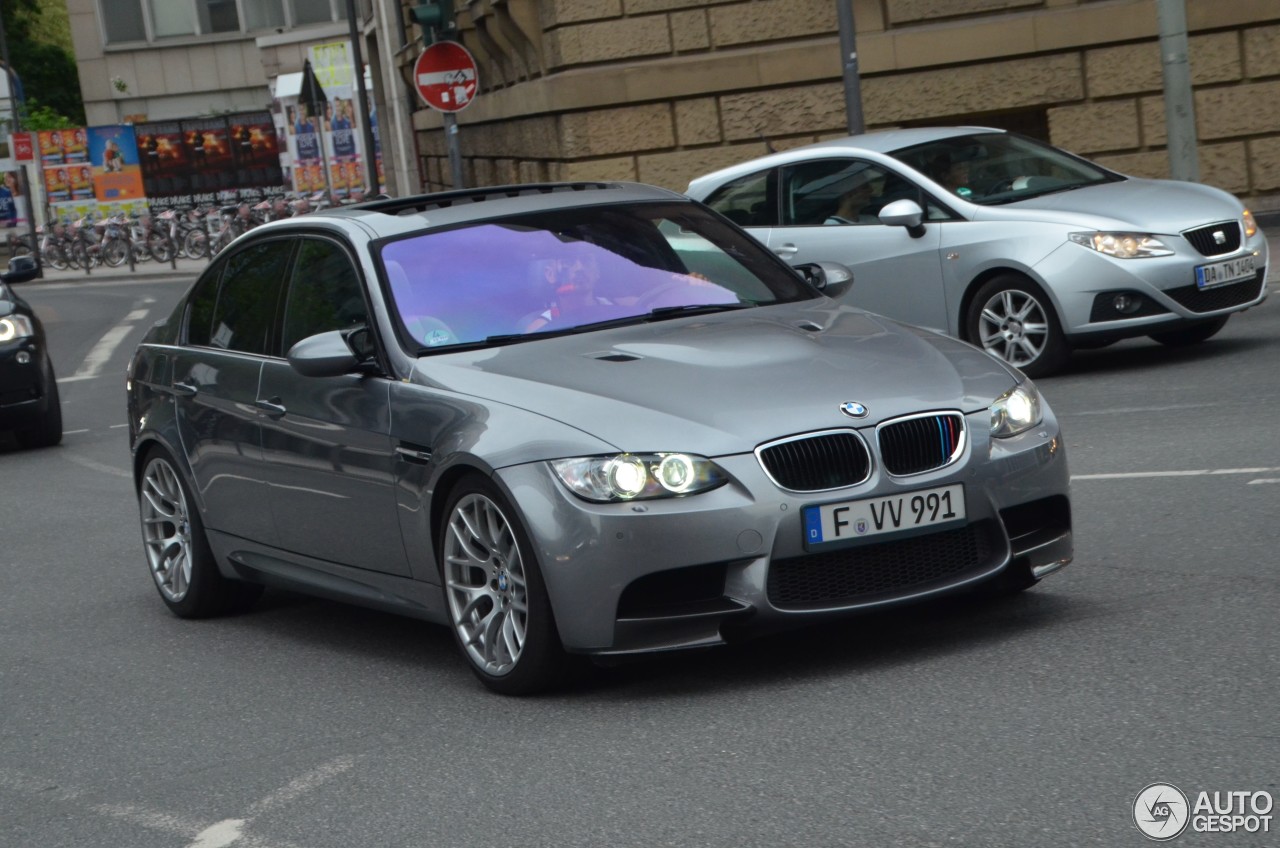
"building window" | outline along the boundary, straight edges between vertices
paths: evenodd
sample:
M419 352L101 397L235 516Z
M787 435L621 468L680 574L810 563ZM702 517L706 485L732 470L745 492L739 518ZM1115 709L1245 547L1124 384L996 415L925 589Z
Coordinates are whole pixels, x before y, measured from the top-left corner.
M106 43L111 44L146 40L147 34L142 9L142 0L115 0L111 4L111 14L99 16L104 23Z
M102 22L107 45L172 38L285 29L346 20L346 0L99 0L99 18Z
M202 33L218 33L237 32L241 31L239 14L237 9L236 0L195 0Z

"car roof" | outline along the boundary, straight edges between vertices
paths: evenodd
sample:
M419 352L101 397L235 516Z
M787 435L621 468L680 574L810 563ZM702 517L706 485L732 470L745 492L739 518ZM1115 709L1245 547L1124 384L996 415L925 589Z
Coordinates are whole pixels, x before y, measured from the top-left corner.
M697 197L728 180L764 169L805 159L815 154L832 154L841 152L887 154L904 148L936 141L979 133L1005 133L1001 129L977 126L925 127L885 130L831 139L760 157L695 178L690 184L690 193Z
M486 187L379 200L316 211L279 223L303 225L319 223L328 220L337 223L356 221L365 226L378 238L420 231L425 227L447 226L511 215L587 206L660 201L688 202L684 195L653 186L622 182L562 182Z

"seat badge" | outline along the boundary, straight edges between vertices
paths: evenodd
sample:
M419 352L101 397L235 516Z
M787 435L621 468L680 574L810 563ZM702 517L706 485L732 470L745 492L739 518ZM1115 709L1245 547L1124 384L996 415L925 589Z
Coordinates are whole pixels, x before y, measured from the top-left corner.
M1227 241L1226 237L1225 232L1221 231L1216 231L1212 234L1216 244L1221 245L1225 245Z
M867 417L869 411L867 407L860 403L853 401L845 401L840 406L841 412L850 417L859 419Z

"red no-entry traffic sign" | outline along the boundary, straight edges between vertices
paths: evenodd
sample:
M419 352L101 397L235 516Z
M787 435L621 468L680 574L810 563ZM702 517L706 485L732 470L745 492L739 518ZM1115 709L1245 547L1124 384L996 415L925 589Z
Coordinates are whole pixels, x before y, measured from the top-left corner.
M472 55L460 44L445 41L433 44L426 48L415 63L414 72L414 83L420 95L426 104L442 112L457 112L469 105L476 95L478 84L477 65Z

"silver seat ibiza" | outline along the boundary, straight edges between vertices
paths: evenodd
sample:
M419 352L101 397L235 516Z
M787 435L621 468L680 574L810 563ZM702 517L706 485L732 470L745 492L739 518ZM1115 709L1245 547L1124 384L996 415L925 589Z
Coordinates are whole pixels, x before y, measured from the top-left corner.
M1034 377L1060 369L1072 348L1100 347L1126 337L1148 336L1168 346L1199 343L1219 332L1231 314L1261 303L1266 297L1267 244L1249 212L1231 194L1205 185L1127 177L1048 145L998 130L965 127L885 131L829 141L767 156L695 179L687 192L738 223L788 262L837 261L853 269L857 283L850 296L854 304L898 319L939 329L982 347Z
M489 189L370 203L259 226L221 252L168 317L149 331L130 362L127 401L146 562L163 602L179 617L207 616L248 607L269 584L443 623L480 681L500 693L526 693L557 684L576 655L614 656L716 645L741 636L970 589L1021 591L1072 559L1066 456L1056 417L1028 378L999 359L940 334L874 315L826 296L849 284L847 269L834 265L791 268L727 221L687 198L652 187L615 184L558 184Z

